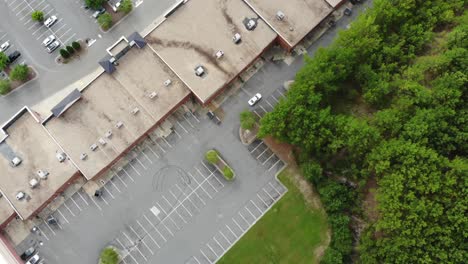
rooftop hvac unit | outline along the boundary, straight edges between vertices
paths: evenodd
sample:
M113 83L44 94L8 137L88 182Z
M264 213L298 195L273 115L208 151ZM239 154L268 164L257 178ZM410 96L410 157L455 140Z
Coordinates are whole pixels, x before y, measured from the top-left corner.
M57 152L56 157L59 162L61 162L65 161L66 157L65 153L61 152Z
M281 21L285 18L285 15L282 11L278 11L276 14L276 18Z
M136 42L133 40L129 42L129 46L132 47L136 45Z
M170 85L170 84L173 82L169 79L165 81L164 84L166 87Z
M11 161L11 165L14 167L16 167L21 164L22 160L22 159L18 157L14 157Z
M256 21L252 19L251 19L247 22L246 26L248 30L253 30L256 26Z
M33 188L37 187L39 185L39 181L36 179L34 178L30 180L29 183L30 187Z
M16 194L16 198L17 200L21 200L25 198L26 194L23 192L21 191Z
M239 44L241 40L241 35L239 33L235 33L232 39L234 40L232 41L236 44Z
M123 122L122 121L118 121L115 126L116 128L121 129L119 128L123 127Z
M103 145L103 146L107 144L107 143L103 138L99 138L98 142L102 145Z
M204 67L202 66L197 66L195 69L195 75L201 77L205 72Z
M47 179L47 177L49 174L49 172L44 170L39 170L38 169L37 174L40 178L41 179Z
M219 58L223 57L224 53L222 50L218 50L220 51L217 51L215 55L217 59L221 59Z
M131 114L135 115L139 112L139 108L137 107L136 107L131 110Z
M107 138L111 138L112 136L112 132L113 131L109 130L105 133L105 137Z
M80 160L86 160L88 156L86 153L81 153L80 156Z
M156 98L158 94L156 93L158 92L153 92L151 93L147 96L151 99L152 99Z
M97 144L92 144L90 147L91 150L94 151L98 148Z

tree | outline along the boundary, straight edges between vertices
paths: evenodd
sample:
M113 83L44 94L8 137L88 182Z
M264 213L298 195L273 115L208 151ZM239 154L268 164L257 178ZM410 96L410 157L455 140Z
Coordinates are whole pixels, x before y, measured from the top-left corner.
M121 4L118 9L120 11L125 13L126 14L127 14L132 11L133 7L133 4L131 0L123 0L121 3Z
M60 53L61 56L65 59L69 58L70 57L70 53L65 49L60 49L59 53Z
M75 51L73 47L71 46L66 46L66 49L70 55L74 54Z
M9 61L8 57L4 52L0 52L0 71L3 71L6 67L8 65L8 61Z
M211 150L207 152L205 156L208 162L212 163L213 164L217 163L219 160L219 158L217 152L213 150Z
M102 7L105 1L106 0L85 0L85 2L86 6L87 6L92 9L96 10Z
M325 264L339 264L343 263L343 259L342 255L339 251L334 249L330 247L328 247L325 251L324 255L322 258L320 263Z
M253 113L247 110L244 111L240 113L240 118L241 128L244 129L251 130L254 126L256 122L256 121L255 117Z
M31 18L33 21L42 22L44 19L44 13L42 11L36 10L31 13Z
M11 89L11 85L9 80L6 80L0 79L0 94L3 95L7 94L10 90Z
M106 248L101 252L99 264L117 264L119 261L119 256L117 252L112 248L108 247L109 248Z
M10 73L10 79L13 80L17 81L21 81L23 82L27 80L29 75L29 67L26 65L16 65L12 70Z
M223 175L224 175L226 179L231 180L234 176L234 174L231 168L227 166L225 166L223 170Z
M81 49L81 46L79 42L75 41L73 41L71 45L72 45L73 49L75 49L77 51Z
M98 22L103 30L107 30L111 27L112 23L112 18L110 14L106 12L107 13L105 13L98 17Z

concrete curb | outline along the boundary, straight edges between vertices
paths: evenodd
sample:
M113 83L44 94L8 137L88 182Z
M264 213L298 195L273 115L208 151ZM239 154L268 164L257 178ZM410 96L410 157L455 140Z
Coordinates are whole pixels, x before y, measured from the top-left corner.
M15 92L23 87L27 84L37 79L38 79L39 75L38 71L36 71L34 67L28 65L29 68L35 73L35 77L22 84L9 92L5 95L0 95L3 99L4 98Z

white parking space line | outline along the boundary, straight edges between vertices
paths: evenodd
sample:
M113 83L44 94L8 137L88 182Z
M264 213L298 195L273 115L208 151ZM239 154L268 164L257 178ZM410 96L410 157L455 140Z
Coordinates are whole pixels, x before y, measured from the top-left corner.
M226 224L226 226L231 233L233 234L236 239L238 238L236 237L238 237L236 233L234 233L232 229Z
M214 199L213 198L205 189L202 185L198 183L198 182L193 175L189 172L187 172L195 181L207 195L210 199Z
M57 32L58 32L66 26L68 24L63 24L63 25L59 27L59 28L54 31L55 34L57 34ZM56 23L62 20L63 19L61 19L56 22Z
M167 241L165 237L164 237L152 222L147 218L145 214L143 214L143 215L146 220L153 228L163 239L166 243ZM166 229L168 230L170 229L167 229L167 226Z
M75 38L76 33L75 33L63 41L63 44L69 43L67 42L71 40L69 39L72 39L74 36Z
M21 3L13 8L12 11L15 11L16 9L24 4L24 2Z
M17 17L20 13L21 15L21 12L25 9L29 7L27 4L26 6L24 6L23 10L22 8L19 12L18 11L16 15Z
M131 162L128 163L136 173L140 176L141 176L140 172L137 170L136 169Z
M225 248L220 244L216 238L217 237L213 237L213 239L224 252Z
M53 234L55 237L56 234L54 230L52 228L46 221L42 220Z
M109 181L118 192L121 193L120 189L113 183L112 179L109 180Z
M130 175L125 169L126 168L122 168L122 169L125 173L132 181L133 183L134 181L134 180Z
M59 36L57 37L60 38L61 38L70 31L73 29L71 28L68 29L68 30L63 33Z
M165 153L166 153L166 150L163 148L162 147L157 141L151 140L155 143L156 143L159 148Z
M200 209L195 204L192 200L188 199L189 202L196 208L199 213L200 211ZM186 195L184 191L183 193L183 190L177 185L179 184L175 184L175 185L179 190L180 191L185 195ZM198 196L196 193L195 194Z
M218 191L213 185L210 181L207 181L215 191L217 193ZM195 167L198 173L203 177L205 176L201 173L201 172L197 167ZM210 174L211 175L207 177L206 177L204 181L206 181L206 179L207 179L214 173Z
M125 247L122 243L117 237L116 240L120 245L124 250L125 248ZM138 264L138 262L133 256L131 253L131 251L129 254L132 259Z
M258 106L266 113L268 113L268 111L261 105Z
M4 39L2 38L5 38L7 34L6 33L0 37L0 41Z
M146 154L146 152L145 154L143 150L142 152L141 152L150 163L153 164L153 163Z
M224 187L224 185L218 178L214 176L213 178L223 187ZM209 171L211 172L209 173L213 173L215 171L211 171L202 160L202 165Z
M127 239L130 243L134 244L134 243L125 232L122 232ZM143 258L144 258L147 263L148 260L147 259L142 253L138 247L135 247Z
M149 146L147 146L150 151L157 157L155 158L160 158L160 156L150 147L152 146L147 145Z
M201 249L200 250L200 251L202 254L206 259L207 261L208 259L209 263L213 263L211 261Z
M200 264L200 262L194 255L193 258L198 264Z
M182 138L180 134L178 133L176 129L173 129L173 130L179 138L179 139Z
M266 147L264 151L255 158L258 159L268 150L270 149L267 147Z
M223 231L219 231L219 232L224 239L229 243L227 244L231 244L231 241L228 239L227 238L222 232Z
M180 228L172 218L167 213L163 208L164 207L160 206L158 202L156 202L156 206L157 204L158 206L164 213L166 215L163 220L159 220L162 222L166 219L169 218L176 227L178 230L182 230Z
M37 32L38 31L44 28L42 26L40 27L33 32L32 35L35 35Z
M14 4L15 2L16 4L16 0L12 2L7 5L10 6Z
M147 169L144 165L140 160L140 158L139 160L137 156L136 158L137 162L142 166L144 170L148 170Z
M240 210L238 213L244 221L244 223L245 221L248 226L250 225L248 221L246 219L241 213Z
M256 219L256 217L250 210L246 205L245 208L254 219Z
M269 182L269 185L276 191L278 195L281 195L281 193L275 188L271 182Z
M118 173L114 172L114 175L117 176L115 177L119 179L122 184L126 187L128 187L128 185L122 180L120 175Z
M157 248L162 248L159 245L151 235L137 219L136 221L137 223L144 231L150 238L154 243L155 244L159 247Z
M262 117L256 110L252 111L260 118L262 118Z
M107 189L105 185L103 185L104 190L109 193L112 199L115 199L114 195Z
M176 121L183 130L187 133L188 133L187 129L185 129L185 128L177 119Z
M271 166L268 171L271 171L281 160L280 158L276 163Z
M73 198L74 197L70 197L70 198L77 208L81 211L82 211L81 207L79 206Z
M274 107L266 98L265 101L270 107L274 109Z
M200 121L190 110L189 112L195 120L199 123L200 123Z
M88 207L89 205L89 204L86 200L85 198L84 200L84 198L79 191L78 193L81 198L86 204Z
M274 155L275 157L275 155L276 154L272 153L269 158L268 158L261 164L264 165L265 165L267 161L271 159Z
M242 232L245 230L238 224L238 222L233 218L232 218L233 222L237 225Z
M192 128L195 128L192 124L185 116L185 114L182 114L183 117Z
M41 233L42 234L43 234L46 239L49 240L50 240L48 236L43 232L39 226L36 226Z
M72 215L75 217L76 216L70 209L66 204L65 201L63 204L65 207L71 214Z
M264 144L262 140L254 149L249 152L252 153L259 147L259 146Z
M265 201L264 201L262 197L261 199L261 197L258 193L256 194L257 196L267 208L269 207Z
M140 238L139 234L134 230L132 226L129 226L129 227L134 234L135 232L136 237L137 235L138 241L144 242L143 243L145 246L153 256L154 254L154 253L149 247L144 240L144 237L142 237ZM148 232L147 234L149 235Z
M70 223L68 220L60 210L61 209L57 208L58 213L63 217L61 218L65 218L63 219L68 223Z
M160 225L161 223L170 234L173 238L174 236L174 235L172 231L165 225L159 216L156 216L160 222Z
M261 214L262 212L258 206L252 201L254 200L250 200L250 201L256 208Z
M271 97L278 103L279 103L279 101L272 93Z
M102 210L102 208L97 204L95 200L91 197L91 199L93 202L97 207L101 212Z
M166 144L170 147L172 148L172 145L163 137L161 137Z
M209 244L210 243L206 243L206 246L213 252L216 257L218 257L218 255Z

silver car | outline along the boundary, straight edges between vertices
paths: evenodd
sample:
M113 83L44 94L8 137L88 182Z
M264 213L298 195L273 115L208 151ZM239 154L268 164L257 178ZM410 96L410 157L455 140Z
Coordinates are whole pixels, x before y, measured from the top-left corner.
M50 44L56 40L56 37L53 35L48 36L45 40L44 38L44 41L41 43L46 47L50 45Z
M4 43L0 45L0 52L4 52L5 51L10 47L10 43L8 41L4 42Z
M51 16L46 20L44 21L44 25L48 28L49 28L57 21L57 17L54 15L52 16Z
M46 49L47 49L48 53L52 53L55 50L60 46L60 42L56 40L53 42L49 45L48 45Z

